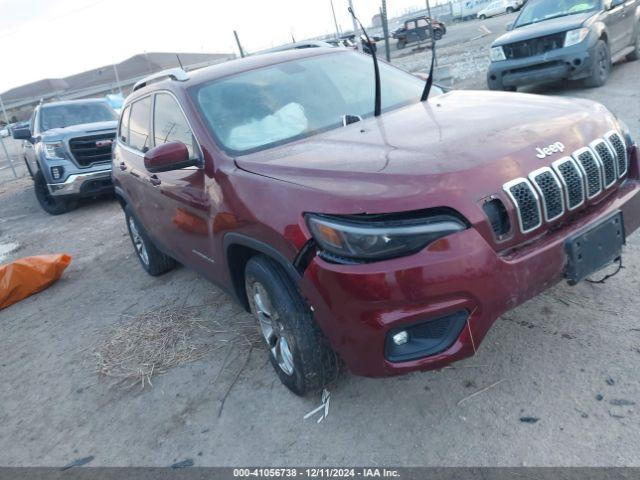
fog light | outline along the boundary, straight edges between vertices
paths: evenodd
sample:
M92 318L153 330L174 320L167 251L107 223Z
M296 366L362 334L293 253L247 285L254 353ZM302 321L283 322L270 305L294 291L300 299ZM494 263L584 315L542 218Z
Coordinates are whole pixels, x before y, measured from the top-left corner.
M58 180L62 178L64 171L63 167L59 166L53 166L55 167L51 167L51 173L54 180Z
M395 345L399 346L407 344L409 339L409 336L407 331L402 331L392 336L392 339Z

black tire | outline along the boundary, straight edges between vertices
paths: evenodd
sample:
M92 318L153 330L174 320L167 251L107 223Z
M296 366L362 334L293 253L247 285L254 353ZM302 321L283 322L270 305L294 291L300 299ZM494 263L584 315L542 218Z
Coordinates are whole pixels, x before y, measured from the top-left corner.
M39 171L34 175L32 174L34 181L34 187L36 199L43 210L51 215L59 215L67 213L77 208L78 203L76 198L54 196L50 193L45 179L41 171Z
M319 392L340 375L341 362L337 354L332 350L326 337L315 322L311 311L282 267L267 257L259 255L251 258L247 263L245 271L245 286L251 311L258 323L259 330L267 345L271 362L282 383L296 395L302 396Z
M507 7L506 12L508 14L510 14L514 12L515 11L514 8L510 7Z
M480 15L479 18L481 20L485 20L486 18L487 17L483 14L484 15Z
M398 41L396 46L397 50L401 50L405 48L406 46L406 42L402 41Z
M608 44L603 40L598 40L598 41L594 49L594 54L595 56L592 68L591 76L585 80L585 86L594 88L605 85L610 75L612 66L610 50Z
M635 47L634 51L626 56L626 60L629 61L635 61L640 60L640 25L638 25L637 30L635 42Z
M145 271L152 276L158 276L172 270L176 265L176 261L158 249L150 238L142 225L133 214L130 206L126 206L124 212L128 231L137 257Z
M442 31L438 29L437 29L435 30L434 31L434 37L436 41L438 41L442 39L443 35Z

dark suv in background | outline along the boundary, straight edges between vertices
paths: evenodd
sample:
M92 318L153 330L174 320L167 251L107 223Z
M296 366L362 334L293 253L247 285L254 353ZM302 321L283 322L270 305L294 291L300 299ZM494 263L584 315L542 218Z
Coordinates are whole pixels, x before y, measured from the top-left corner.
M26 166L34 182L36 198L43 209L53 215L65 213L75 208L79 199L113 193L113 186L111 180L111 153L117 125L117 114L105 99L89 99L41 104L35 109L27 128L13 129L13 138L24 140L23 150Z
M587 86L596 87L604 85L609 77L612 64L625 57L630 61L638 60L640 56L640 0L529 0L507 34L500 37L493 43L491 50L491 63L488 73L488 85L490 89L515 91L518 87L562 80L584 80Z
M627 127L602 105L589 101L497 92L452 91L445 94L435 86L426 102L425 82L384 62L380 64L381 98L374 94L372 57L346 49L312 48L247 57L192 72L176 70L141 81L125 102L114 152L114 184L140 264L151 275L164 273L180 262L220 285L255 315L272 363L284 385L299 394L316 391L336 376L342 359L354 374L379 377L439 368L474 354L496 318L564 279L573 285L620 257L625 238L640 226L640 192L638 150Z

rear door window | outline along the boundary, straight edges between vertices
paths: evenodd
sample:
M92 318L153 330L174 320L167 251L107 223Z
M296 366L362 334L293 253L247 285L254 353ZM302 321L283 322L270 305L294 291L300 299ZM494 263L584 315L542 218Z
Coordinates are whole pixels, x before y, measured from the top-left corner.
M149 150L150 146L150 131L149 133L150 123L151 96L148 96L132 104L129 125L129 144L131 147L144 153Z

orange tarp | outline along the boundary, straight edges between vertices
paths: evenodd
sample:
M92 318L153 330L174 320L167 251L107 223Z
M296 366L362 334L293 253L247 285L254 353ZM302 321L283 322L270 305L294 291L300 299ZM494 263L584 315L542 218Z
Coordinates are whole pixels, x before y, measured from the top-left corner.
M5 308L47 288L58 280L73 258L67 254L53 254L23 258L4 265L0 265L0 309Z

